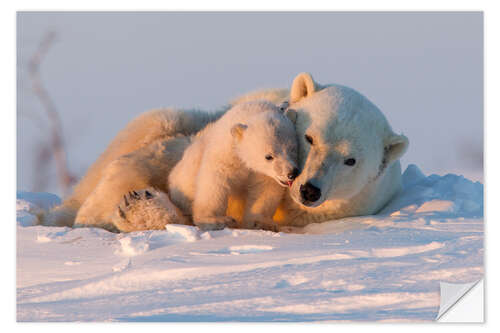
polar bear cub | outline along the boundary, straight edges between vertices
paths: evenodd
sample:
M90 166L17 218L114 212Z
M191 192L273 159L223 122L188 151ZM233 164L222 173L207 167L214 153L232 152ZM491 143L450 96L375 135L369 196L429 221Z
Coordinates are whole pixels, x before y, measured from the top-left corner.
M275 230L276 226L272 223L272 217L282 199L287 187L291 185L299 173L297 166L297 141L294 123L296 111L280 108L269 102L258 101L236 105L217 121L209 125L196 136L170 174L167 182L171 201L186 214L192 216L194 224L205 230L221 229L227 226L236 226L234 219L226 215L229 196L244 198L245 205L242 228L259 228Z

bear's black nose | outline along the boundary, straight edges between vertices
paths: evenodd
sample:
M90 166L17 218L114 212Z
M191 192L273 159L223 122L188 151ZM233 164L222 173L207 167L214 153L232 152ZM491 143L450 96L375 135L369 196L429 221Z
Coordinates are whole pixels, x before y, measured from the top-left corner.
M299 175L299 171L298 168L294 168L291 173L290 172L287 176L289 180L293 180Z
M300 191L301 197L305 200L310 202L314 202L318 200L321 196L321 190L309 182L307 182L307 183L300 186Z

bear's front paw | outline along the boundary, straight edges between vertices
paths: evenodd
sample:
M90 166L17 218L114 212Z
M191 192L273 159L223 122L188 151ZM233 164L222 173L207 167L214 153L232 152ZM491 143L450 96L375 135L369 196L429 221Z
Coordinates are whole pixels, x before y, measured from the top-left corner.
M127 220L127 215L132 211L134 207L138 205L140 200L150 200L154 198L153 191L149 190L144 190L136 191L134 190L124 195L122 200L118 206L118 214L122 219Z
M217 230L221 230L226 227L233 228L237 228L237 223L232 217L226 216L221 216L219 217L205 217L197 218L195 222L196 226L197 226L203 231Z
M122 231L126 232L144 230L160 230L164 229L166 224L175 223L184 224L188 224L186 217L173 205L166 194L153 188L131 191L124 195L122 200L117 207L116 216L114 220L115 225Z

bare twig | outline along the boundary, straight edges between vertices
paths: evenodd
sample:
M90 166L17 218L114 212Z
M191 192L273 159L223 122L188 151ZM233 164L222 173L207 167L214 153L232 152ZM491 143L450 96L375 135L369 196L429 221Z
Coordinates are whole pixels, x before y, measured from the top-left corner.
M43 85L40 75L40 67L44 57L56 39L56 33L50 30L44 37L40 43L38 48L29 61L28 70L32 83L32 88L35 94L39 99L49 119L51 128L50 150L42 149L43 153L40 154L38 159L41 164L46 164L49 159L47 155L52 154L55 159L58 177L59 185L63 194L67 193L74 182L76 178L72 175L68 169L62 133L62 126L60 118L55 105L52 100L49 94Z
M43 142L37 145L36 154L36 168L34 168L34 174L33 189L36 191L42 191L46 189L48 184L49 177L48 176L48 166L52 157L52 152L51 146L46 143L47 142Z

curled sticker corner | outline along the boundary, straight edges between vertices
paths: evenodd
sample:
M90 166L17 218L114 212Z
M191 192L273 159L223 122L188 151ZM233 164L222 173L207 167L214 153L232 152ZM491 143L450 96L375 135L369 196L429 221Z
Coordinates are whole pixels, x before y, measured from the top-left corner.
M477 284L482 280L480 279L474 282L462 284L457 284L444 282L440 282L440 305L439 312L435 320L437 321Z

